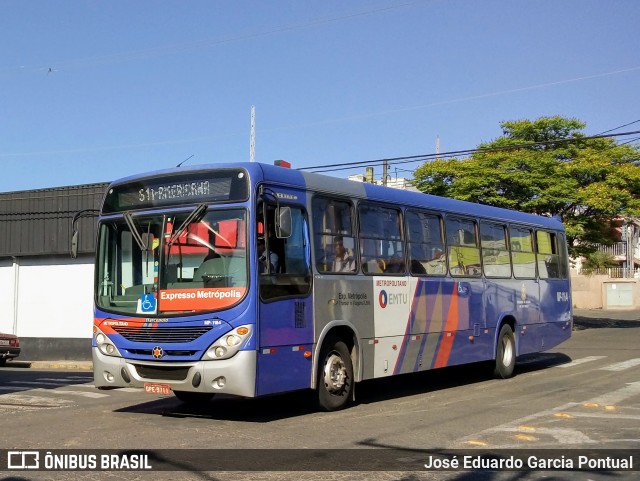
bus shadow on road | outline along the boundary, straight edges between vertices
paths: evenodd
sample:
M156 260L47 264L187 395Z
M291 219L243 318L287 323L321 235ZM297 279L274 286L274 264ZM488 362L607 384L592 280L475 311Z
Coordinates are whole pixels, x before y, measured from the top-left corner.
M356 387L358 403L363 404L373 403L387 400L445 390L462 386L494 381L492 362L481 362L472 364L450 367L374 380L366 381ZM539 353L519 357L515 369L515 376L534 371L542 370L572 361L570 357L562 353Z
M525 355L518 358L515 370L515 375L524 374L529 372L538 371L569 363L573 360L571 357L563 353L553 352L544 352Z
M173 396L160 399L119 409L115 412L147 414L173 418L195 418L216 421L237 421L259 423L263 423L310 414L316 411L311 393L306 391L295 392L257 398L241 398L229 396L219 395L209 402L198 404L189 404L183 403Z
M200 404L186 404L171 396L119 409L115 412L146 414L174 418L195 418L216 421L237 421L259 423L266 423L278 420L313 414L317 412L314 401L315 391L308 390L251 399L219 395L209 402ZM366 381L356 385L356 406L379 403L385 401L445 390L461 386L493 381L491 363L477 363L463 366L457 366ZM516 363L516 376L545 369L570 362L571 358L561 353L543 353L523 356Z

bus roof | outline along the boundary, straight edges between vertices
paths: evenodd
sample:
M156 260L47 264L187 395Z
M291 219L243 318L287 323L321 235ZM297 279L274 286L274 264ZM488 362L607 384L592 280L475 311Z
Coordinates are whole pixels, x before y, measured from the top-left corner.
M114 181L109 187L153 178L221 169L246 169L253 184L263 181L311 190L315 192L383 202L475 217L481 217L533 225L556 230L565 230L558 219L475 203L366 183L255 162L206 164L174 168L134 175Z

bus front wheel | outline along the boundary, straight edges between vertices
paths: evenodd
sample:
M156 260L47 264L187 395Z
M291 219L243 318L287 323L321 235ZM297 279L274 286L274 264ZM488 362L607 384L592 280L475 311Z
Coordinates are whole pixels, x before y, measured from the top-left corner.
M494 377L499 378L506 379L512 376L514 370L516 358L516 350L514 333L510 325L504 324L501 328L498 338L494 371Z
M354 378L353 371L353 367L349 351L345 343L341 340L337 338L331 338L326 340L321 351L320 360L318 367L318 404L321 409L328 411L335 411L345 407L352 395Z

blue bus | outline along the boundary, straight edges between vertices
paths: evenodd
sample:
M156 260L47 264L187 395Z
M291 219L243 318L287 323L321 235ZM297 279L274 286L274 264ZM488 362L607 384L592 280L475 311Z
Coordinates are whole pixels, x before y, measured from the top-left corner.
M330 411L340 409L353 400L355 383L371 379L481 361L491 361L495 376L508 379L513 373L517 356L547 350L571 337L572 307L566 238L562 224L555 219L258 163L238 163L171 169L122 179L110 184L99 213L95 278L95 310L92 351L96 387L140 387L153 394L173 394L183 402L206 402L217 393L249 397L306 389L315 390L319 408Z

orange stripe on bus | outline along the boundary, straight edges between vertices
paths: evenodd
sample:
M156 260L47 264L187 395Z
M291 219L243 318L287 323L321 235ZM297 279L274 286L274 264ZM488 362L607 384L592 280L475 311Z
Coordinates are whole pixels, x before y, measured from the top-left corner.
M452 293L446 324L441 336L441 340L434 368L444 367L447 366L455 338L459 318L458 315L458 307L457 284L454 284L454 289Z

